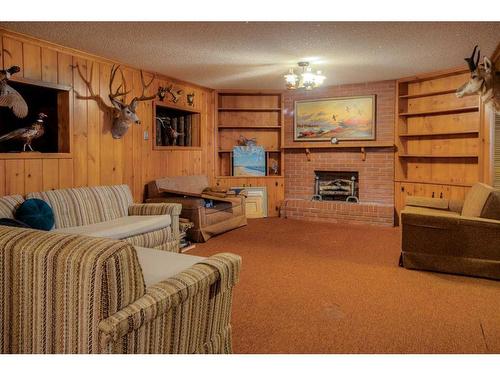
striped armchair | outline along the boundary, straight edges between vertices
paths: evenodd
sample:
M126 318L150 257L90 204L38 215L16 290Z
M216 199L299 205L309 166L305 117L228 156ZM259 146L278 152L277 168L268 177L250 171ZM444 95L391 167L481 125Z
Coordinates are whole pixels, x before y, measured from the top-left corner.
M53 208L55 219L55 230L59 232L85 235L115 239L122 239L129 242L133 245L175 252L179 252L179 217L182 207L178 204L133 204L133 198L128 185L114 185L112 186L82 187L29 193L26 198L37 198L45 201Z
M201 259L181 272L149 285L145 285L146 277L136 249L127 242L100 238L0 226L0 340L1 353L231 353L231 334L230 315L233 286L238 282L241 258L227 253ZM180 257L184 255L146 249L163 256Z

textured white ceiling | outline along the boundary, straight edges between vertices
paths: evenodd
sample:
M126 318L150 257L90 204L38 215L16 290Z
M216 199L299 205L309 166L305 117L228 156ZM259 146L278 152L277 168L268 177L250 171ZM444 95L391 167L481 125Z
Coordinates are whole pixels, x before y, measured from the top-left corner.
M309 60L328 77L324 85L331 85L393 79L424 72L458 66L465 63L462 59L469 55L473 46L479 44L483 55L491 55L500 39L500 22L479 23L475 22L392 22L261 22L65 22L61 23L49 22L0 22L0 26L148 70L213 88L266 89L284 89L282 76L300 60Z

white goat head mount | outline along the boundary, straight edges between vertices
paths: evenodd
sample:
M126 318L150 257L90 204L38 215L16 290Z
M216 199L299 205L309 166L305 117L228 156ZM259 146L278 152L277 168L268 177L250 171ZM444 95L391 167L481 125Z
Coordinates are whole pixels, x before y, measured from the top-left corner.
M479 94L483 103L487 105L491 104L496 111L500 112L500 77L499 72L496 72L495 66L489 58L485 57L483 59L483 63L479 63L480 59L480 50L477 51L477 57L475 56L478 46L476 45L472 53L471 57L465 58L471 74L471 79L456 90L456 96L460 98L464 96Z
M146 96L145 92L155 80L155 75L146 85L142 70L140 72L142 87L142 92L140 97L134 97L128 105L124 100L131 90L126 91L126 81L123 72L119 66L112 65L109 83L109 94L108 96L113 106L109 106L101 96L95 93L92 87L93 65L92 62L88 80L82 72L78 63L74 68L76 67L81 78L86 85L90 95L85 96L80 94L75 90L78 99L91 100L96 101L102 110L111 112L113 115L113 121L111 130L112 138L117 139L122 138L133 123L140 125L141 122L136 113L137 104L141 101L147 101L155 99L156 95ZM114 92L112 88L115 77L118 70L121 74L122 82Z

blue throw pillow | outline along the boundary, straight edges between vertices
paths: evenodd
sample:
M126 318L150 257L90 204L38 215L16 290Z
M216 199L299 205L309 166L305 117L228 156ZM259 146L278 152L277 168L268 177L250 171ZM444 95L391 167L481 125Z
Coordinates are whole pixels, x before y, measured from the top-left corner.
M26 224L35 229L44 230L48 231L53 228L54 224L54 216L52 208L44 201L39 199L34 198L25 200L18 208L15 213L14 218Z

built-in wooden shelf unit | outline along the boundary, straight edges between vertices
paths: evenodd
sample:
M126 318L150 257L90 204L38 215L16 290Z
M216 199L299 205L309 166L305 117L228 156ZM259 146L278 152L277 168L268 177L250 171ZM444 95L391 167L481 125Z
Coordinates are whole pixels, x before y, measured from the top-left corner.
M284 164L283 141L283 94L278 91L247 91L226 90L217 92L216 109L216 122L217 128L216 143L216 184L222 187L245 186L266 186L268 197L268 216L277 216L279 212L279 202L284 198L284 183L283 172ZM266 153L266 176L252 177L232 176L232 161L233 147L238 145L240 136L250 139L255 138L257 145L262 146ZM277 173L273 172L271 165L277 165Z
M262 146L266 152L267 164L266 176L281 177L283 168L283 155L282 151L283 139L282 127L283 123L282 106L282 92L258 92L236 91L218 91L217 96L217 158L218 176L232 177L232 157L233 147L238 145L238 141L241 136L250 139L255 138L257 145ZM274 174L270 167L277 162L278 168L278 174Z
M398 216L405 203L406 196L413 195L454 199L463 199L467 191L473 183L481 180L482 144L481 140L482 108L479 96L470 96L459 98L455 95L455 90L470 78L469 70L457 69L400 79L397 84L397 94L395 143L397 148L395 163L395 203Z

